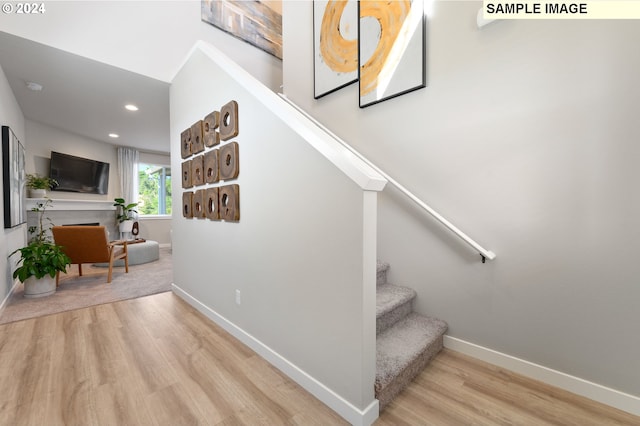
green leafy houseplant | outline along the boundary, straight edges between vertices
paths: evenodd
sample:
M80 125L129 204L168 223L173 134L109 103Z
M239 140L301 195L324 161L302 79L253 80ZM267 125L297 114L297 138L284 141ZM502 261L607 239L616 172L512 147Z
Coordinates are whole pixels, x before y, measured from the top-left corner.
M117 222L121 223L127 220L131 220L135 219L134 213L138 212L133 208L137 207L138 203L129 203L127 204L124 198L114 198L114 205L117 209Z
M54 179L47 177L42 177L37 174L26 174L26 184L27 188L32 189L41 189L48 190L58 185L58 182Z
M17 278L24 283L28 278L33 277L40 279L48 275L53 279L58 271L65 272L67 267L71 262L67 255L62 251L62 247L53 243L47 233L47 229L44 224L44 215L46 210L51 204L51 200L47 198L44 202L39 203L31 210L38 213L38 225L29 227L29 233L34 235L27 246L15 250L12 254L20 252L21 257L18 263L18 267L13 274L13 279ZM50 222L48 218L45 219Z

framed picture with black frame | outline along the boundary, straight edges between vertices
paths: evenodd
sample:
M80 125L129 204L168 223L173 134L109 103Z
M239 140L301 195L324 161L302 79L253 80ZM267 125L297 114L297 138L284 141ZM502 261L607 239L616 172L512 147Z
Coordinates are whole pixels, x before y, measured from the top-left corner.
M356 0L331 1L323 0L314 0L313 4L314 74L314 98L318 99L356 82L358 78L358 46L357 39L358 17L358 8Z
M2 166L3 174L2 178L3 184L4 217L4 228L13 228L26 222L25 197L26 193L25 176L25 152L24 148L12 130L7 126L2 126L1 130L2 136Z
M426 19L424 15L424 2L420 0L377 1L371 0L360 0L358 4L359 24L358 28L359 82L359 106L363 108L404 94L418 89L426 87Z

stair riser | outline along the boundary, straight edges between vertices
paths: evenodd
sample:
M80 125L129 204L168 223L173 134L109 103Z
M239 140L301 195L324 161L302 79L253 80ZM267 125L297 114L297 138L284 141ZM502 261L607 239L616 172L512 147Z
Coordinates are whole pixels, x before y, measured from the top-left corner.
M376 285L380 285L388 283L387 282L387 269L383 269L385 270L378 270L376 276Z
M421 373L428 364L443 348L443 337L440 336L415 360L404 369L400 375L393 379L384 389L380 390L376 383L375 393L375 397L379 400L380 412L403 390L408 386L411 381Z
M387 313L377 318L376 323L376 333L377 335L383 332L394 325L397 322L405 317L412 312L412 300L410 300L405 303L399 306Z

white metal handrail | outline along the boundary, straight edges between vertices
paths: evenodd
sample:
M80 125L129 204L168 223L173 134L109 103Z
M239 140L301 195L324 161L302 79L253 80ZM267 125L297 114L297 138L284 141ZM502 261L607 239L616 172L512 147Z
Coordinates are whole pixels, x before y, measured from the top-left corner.
M372 168L386 179L401 192L433 217L466 243L475 249L481 255L483 264L486 259L492 260L496 258L496 254L493 252L484 248L459 229L428 205L378 167L372 163L360 153L336 135L313 117L292 101L283 93L278 93L280 97L324 131Z

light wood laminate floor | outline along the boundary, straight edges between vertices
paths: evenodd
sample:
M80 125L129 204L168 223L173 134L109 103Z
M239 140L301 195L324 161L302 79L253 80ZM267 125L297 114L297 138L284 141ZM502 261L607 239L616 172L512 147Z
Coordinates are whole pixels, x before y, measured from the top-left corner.
M142 298L91 307L0 326L0 425L324 425L343 425L345 421L261 358L170 292ZM518 376L456 353L445 350L381 416L375 425L465 425L469 424L566 425L640 425L639 418Z
M543 426L547 425L570 426L611 426L615 425L640 426L640 418L614 408L596 402L453 351L444 349L396 400L392 401L375 424L376 426L423 425L509 425Z

